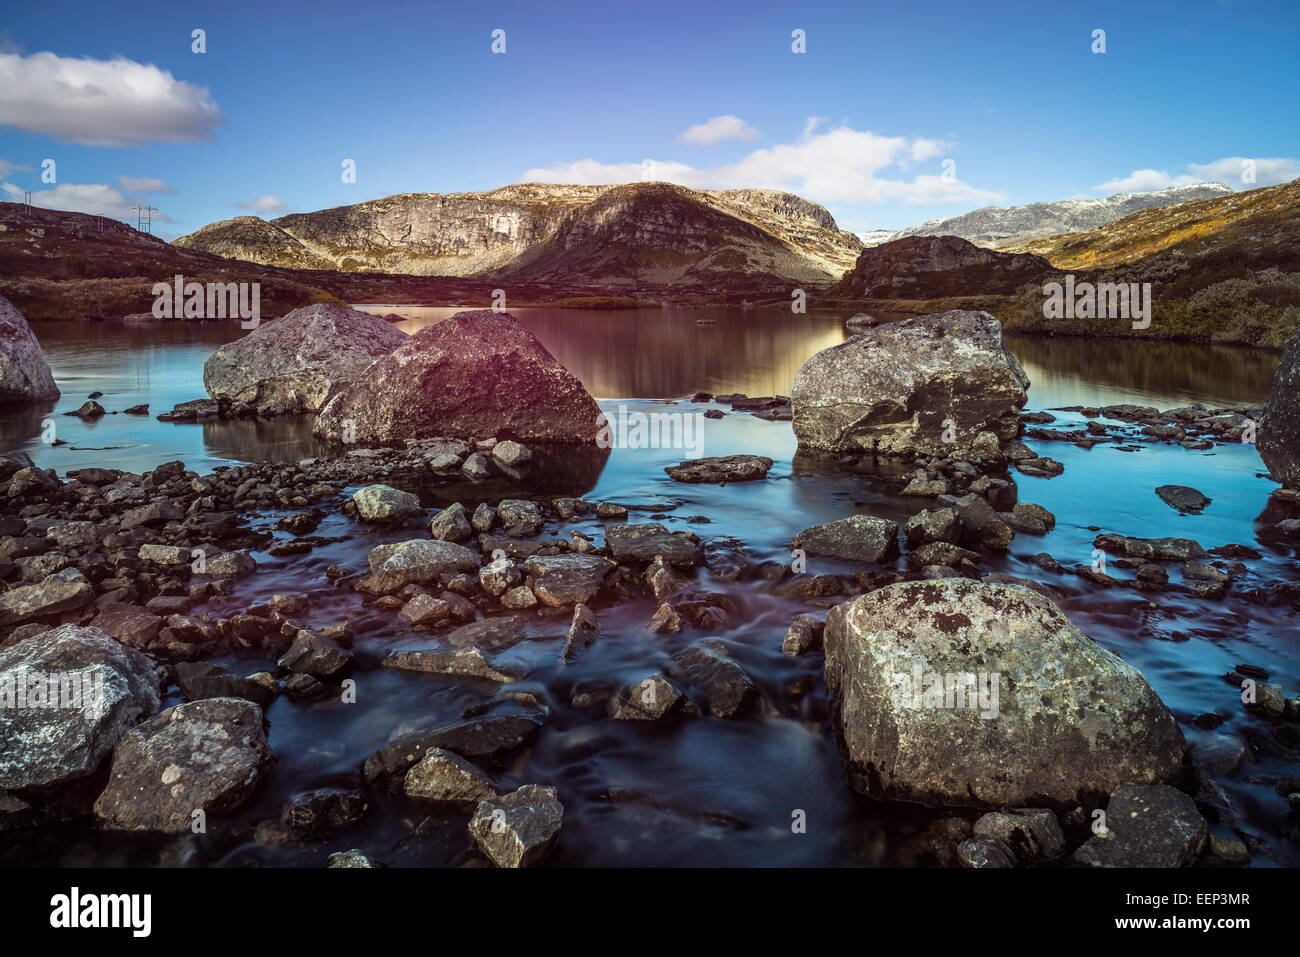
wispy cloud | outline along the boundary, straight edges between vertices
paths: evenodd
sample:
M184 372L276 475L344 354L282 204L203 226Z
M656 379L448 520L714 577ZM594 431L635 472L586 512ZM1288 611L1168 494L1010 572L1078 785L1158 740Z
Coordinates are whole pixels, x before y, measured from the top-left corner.
M137 146L149 142L213 141L213 130L224 122L218 106L206 88L175 79L169 71L120 57L110 60L62 57L48 51L24 56L13 53L0 53L0 124L82 145L113 147Z
M234 206L243 209L261 213L283 212L287 207L283 201L273 195L267 194L253 200L236 202Z
M160 178L144 177L119 176L118 179L122 189L133 192L157 194L173 194L177 192L175 188Z
M134 220L136 216L133 207L145 203L140 198L125 195L116 188L105 184L59 184L50 189L34 191L31 198L32 205L50 209L74 211L126 220ZM14 202L22 201L24 192L21 188L5 181L0 188ZM174 222L166 213L156 210L151 214L154 222Z
M0 176L5 176L14 171L31 172L33 171L32 167L26 165L10 162L0 156Z
M819 202L878 203L897 201L908 203L987 203L1005 198L1003 193L980 189L951 176L922 174L907 178L901 175L904 167L922 159L931 159L954 148L948 141L884 136L843 125L819 133L820 122L810 117L803 136L795 142L757 149L731 164L703 169L675 161L605 163L590 158L525 170L517 181L601 185L612 185L647 180L660 180L700 189L758 187L788 190Z
M1107 193L1126 192L1147 192L1175 186L1191 185L1206 182L1217 182L1236 189L1246 189L1280 184L1300 177L1300 161L1290 158L1251 158L1231 156L1204 164L1188 163L1185 167L1188 172L1171 174L1168 170L1145 169L1135 170L1127 176L1111 180L1094 187L1094 191ZM1253 168L1254 182L1246 180L1246 170Z
M691 126L678 137L678 141L688 145L701 146L712 146L728 140L753 141L759 135L759 131L734 115L720 115L711 118L704 123Z

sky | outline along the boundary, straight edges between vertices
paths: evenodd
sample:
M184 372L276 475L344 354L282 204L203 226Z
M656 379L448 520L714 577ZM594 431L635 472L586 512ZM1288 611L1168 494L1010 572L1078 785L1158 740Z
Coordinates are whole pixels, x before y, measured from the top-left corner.
M11 3L0 8L0 198L108 215L135 223L137 205L153 205L154 232L169 239L240 214L270 218L409 192L475 192L517 182L620 183L651 179L704 188L785 188L826 206L842 227L860 232L899 228L985 206L1100 196L1210 180L1242 190L1300 178L1300 2L1241 1L1158 3L737 2L357 3L242 3Z

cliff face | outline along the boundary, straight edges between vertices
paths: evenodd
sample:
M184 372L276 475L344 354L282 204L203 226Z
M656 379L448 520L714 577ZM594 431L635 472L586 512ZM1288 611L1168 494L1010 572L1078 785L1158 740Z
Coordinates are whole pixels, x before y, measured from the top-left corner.
M861 299L930 299L968 295L1010 295L1054 272L1051 263L1037 255L1003 253L983 248L953 236L921 236L896 240L863 250L853 270L831 290L831 297Z
M966 239L979 245L1002 248L1003 244L1099 227L1139 210L1228 195L1234 192L1228 187L1214 182L1143 193L1123 193L1104 198L1044 202L1006 208L986 207L955 217L931 221L901 230L894 237L951 235Z
M438 276L530 277L549 281L561 269L594 270L562 277L569 280L589 278L616 283L702 281L717 273L766 274L783 281L832 282L852 265L863 244L853 235L838 228L827 210L798 196L773 190L700 191L663 183L640 183L613 187L521 184L480 193L398 195L362 204L282 217L255 227L246 216L210 226L177 240L175 244L247 261L288 266Z

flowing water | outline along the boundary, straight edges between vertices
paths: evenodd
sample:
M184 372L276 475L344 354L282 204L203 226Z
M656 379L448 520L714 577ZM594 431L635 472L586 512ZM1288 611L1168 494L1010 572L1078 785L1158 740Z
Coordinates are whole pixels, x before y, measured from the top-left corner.
M651 636L643 628L657 604L650 599L597 606L603 638L570 665L558 663L566 619L536 619L528 640L505 653L531 669L521 687L541 696L551 711L539 740L500 776L503 786L548 782L559 787L566 823L553 862L560 865L892 865L924 862L917 837L928 815L860 800L848 790L826 718L820 655L787 659L779 649L791 617L814 609L756 579L720 584L702 568L696 575L708 591L729 593L741 610L716 634L761 687L770 713L748 720L690 719L659 728L612 721L570 705L571 689L581 682L632 682L662 667L673 652L707 633L689 627L677 636ZM1300 864L1296 822L1276 782L1297 774L1297 752L1269 721L1248 713L1222 675L1240 661L1261 665L1294 696L1300 661L1290 610L1256 591L1296 577L1296 553L1268 530L1279 516L1264 513L1271 489L1253 445L1223 445L1201 453L1153 443L1133 451L1029 440L1030 446L1066 465L1064 475L1046 480L1013 473L1021 500L1040 503L1057 515L1057 527L1042 538L1019 534L1007 555L982 566L1043 581L1066 592L1062 605L1079 628L1141 670L1177 717L1194 750L1227 733L1246 744L1246 761L1216 778L1240 811L1257 865ZM252 841L252 824L275 815L290 796L322 787L355 787L360 762L397 733L429 727L495 695L496 685L376 668L387 650L429 646L430 636L402 632L394 616L362 608L358 595L326 584L325 566L361 569L371 546L425 534L418 523L378 532L333 513L316 534L345 537L305 555L278 558L255 552L260 568L208 611L227 615L276 592L308 592L315 626L351 616L356 627L358 703L277 701L267 710L276 764L255 800L234 819L236 838L201 840L206 862L319 865L330 851L359 846L387 864L453 865L469 858L464 815L435 815L411 836L428 812L381 795L364 823L323 848L289 848ZM230 462L296 458L316 454L308 420L169 425L151 417L177 402L202 396L201 365L212 349L243 334L235 324L36 323L64 398L49 407L0 414L0 449L20 448L59 472L92 464L139 471L178 457L199 473ZM685 401L695 391L785 395L805 358L844 339L843 314L656 310L592 312L538 309L513 312L612 411L700 412L717 406ZM868 478L797 459L791 425L733 412L703 424L701 455L764 454L777 463L766 481L722 487L673 483L662 468L692 455L669 449L614 449L600 474L572 480L567 493L636 506L671 506L660 515L632 515L694 532L716 547L742 549L750 562L788 562L790 537L803 528L862 511L902 521L923 505L875 487ZM1032 380L1028 409L1127 402L1160 406L1264 401L1278 357L1271 353L1182 345L1015 338L1010 342ZM1089 586L1076 577L1045 572L1027 560L1045 550L1067 566L1090 563L1097 528L1135 536L1185 535L1208 547L1241 542L1263 553L1221 601ZM24 863L148 864L157 860L156 845L77 829L0 853L0 859ZM1201 516L1181 516L1154 495L1155 486L1189 484L1214 500ZM92 424L64 415L96 390L110 412L148 401L151 416L108 415ZM458 310L378 306L370 311L402 313L408 333ZM426 493L426 504L477 503L472 485ZM227 658L220 662L243 674L269 667L266 660ZM1217 732L1202 731L1191 719L1207 711L1226 718ZM851 573L851 564L818 558L810 573ZM642 803L611 803L611 787L639 792ZM45 421L53 421L61 446L40 441ZM253 525L270 528L281 512L255 514ZM807 833L791 832L795 812L806 813ZM593 519L569 527L602 537ZM812 678L811 693L791 690L799 678Z

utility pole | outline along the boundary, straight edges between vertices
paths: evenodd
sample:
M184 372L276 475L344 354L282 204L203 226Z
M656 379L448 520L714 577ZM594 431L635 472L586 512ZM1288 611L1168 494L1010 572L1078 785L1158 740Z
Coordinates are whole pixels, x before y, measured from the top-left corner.
M143 232L147 232L151 233L152 217L152 212L158 210L150 205L133 207L137 212L137 230Z
M31 191L24 191L24 202L27 207L29 216L31 213Z

